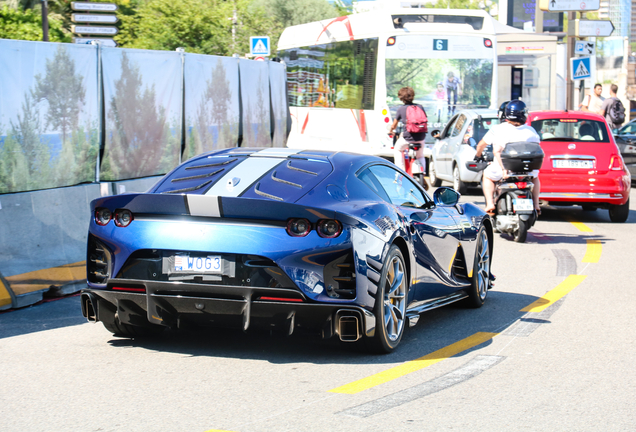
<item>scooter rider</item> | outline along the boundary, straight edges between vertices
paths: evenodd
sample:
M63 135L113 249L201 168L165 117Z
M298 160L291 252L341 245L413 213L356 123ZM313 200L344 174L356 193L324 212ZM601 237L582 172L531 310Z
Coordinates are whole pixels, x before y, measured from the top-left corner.
M493 198L495 183L508 175L503 167L501 154L508 143L519 142L533 142L540 143L540 138L534 128L525 124L527 120L527 109L525 103L520 100L513 100L503 104L500 108L500 118L502 123L491 128L477 145L475 159L481 159L483 151L487 146L492 144L494 159L492 163L484 170L482 183L486 204L485 212L492 213L495 209ZM539 197L540 189L539 170L534 170L527 174L533 178L533 202L537 215L540 214Z

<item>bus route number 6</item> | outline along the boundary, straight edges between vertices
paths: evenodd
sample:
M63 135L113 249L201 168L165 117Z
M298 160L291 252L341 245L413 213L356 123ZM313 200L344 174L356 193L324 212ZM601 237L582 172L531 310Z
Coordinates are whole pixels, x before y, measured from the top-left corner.
M436 51L447 51L448 49L448 40L444 39L433 39L433 50Z

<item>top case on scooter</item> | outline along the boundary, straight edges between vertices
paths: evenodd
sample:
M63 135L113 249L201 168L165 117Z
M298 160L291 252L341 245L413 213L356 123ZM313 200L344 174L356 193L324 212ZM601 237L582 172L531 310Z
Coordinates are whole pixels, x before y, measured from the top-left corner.
M501 154L501 157L504 168L509 171L516 172L529 172L536 169L540 169L544 158L544 153L539 144L540 143L528 142L508 143Z

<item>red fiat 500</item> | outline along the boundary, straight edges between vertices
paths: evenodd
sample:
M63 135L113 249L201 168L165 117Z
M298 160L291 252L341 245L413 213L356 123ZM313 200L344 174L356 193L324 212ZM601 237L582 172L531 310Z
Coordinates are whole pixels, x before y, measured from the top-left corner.
M554 205L580 205L585 210L608 209L611 222L625 222L629 215L629 196L631 181L630 173L626 168L617 146L604 118L596 114L577 111L564 112L560 111L541 111L529 113L528 122L538 133L545 156L540 172L541 187L540 201Z

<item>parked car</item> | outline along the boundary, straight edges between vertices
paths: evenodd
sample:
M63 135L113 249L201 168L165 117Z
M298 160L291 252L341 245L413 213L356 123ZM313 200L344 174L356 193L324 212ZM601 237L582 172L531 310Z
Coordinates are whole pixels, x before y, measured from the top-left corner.
M430 157L428 170L430 182L434 186L439 187L444 180L452 183L454 189L461 193L465 193L468 187L479 186L481 179L481 173L469 171L465 163L474 159L476 146L489 129L500 122L497 110L484 109L462 110L452 118L444 129L440 131ZM433 131L433 135L439 131Z
M624 161L626 165L636 164L636 119L619 128L614 135L615 141L618 146Z
M432 198L413 180L387 160L378 157L339 152L236 148L210 152L190 159L166 175L146 193L134 193L105 197L92 201L88 241L87 276L89 288L81 293L82 314L92 321L100 321L115 335L133 337L190 324L233 326L246 330L254 326L279 327L289 334L298 329L315 330L325 338L335 335L345 342L365 341L376 352L390 352L398 346L407 325L414 325L422 312L461 300L473 307L481 307L491 286L492 227L490 218L478 207L470 203L458 203L460 195L450 188L437 188Z
M605 120L598 115L579 111L541 111L529 113L528 122L539 133L545 156L540 172L541 188L540 201L554 205L580 205L585 210L593 211L599 208L608 209L610 218L613 222L625 222L629 215L629 197L631 178L618 148Z

